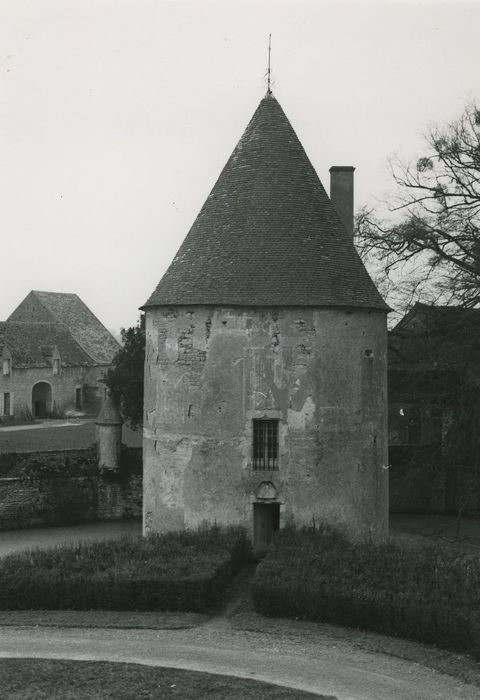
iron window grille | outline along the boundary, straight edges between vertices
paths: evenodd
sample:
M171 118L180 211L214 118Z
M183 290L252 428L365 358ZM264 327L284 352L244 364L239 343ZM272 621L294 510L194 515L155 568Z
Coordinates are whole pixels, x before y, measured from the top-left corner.
M267 420L253 419L253 470L264 470L271 471L279 469L278 450L278 420Z

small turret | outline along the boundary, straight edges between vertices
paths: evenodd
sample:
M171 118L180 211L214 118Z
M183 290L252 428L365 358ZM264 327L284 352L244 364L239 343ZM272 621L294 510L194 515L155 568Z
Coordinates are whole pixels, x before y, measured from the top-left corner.
M100 469L118 470L120 467L120 458L122 427L123 421L109 389L107 391L100 412L95 422L97 427L97 439L99 460L98 465Z

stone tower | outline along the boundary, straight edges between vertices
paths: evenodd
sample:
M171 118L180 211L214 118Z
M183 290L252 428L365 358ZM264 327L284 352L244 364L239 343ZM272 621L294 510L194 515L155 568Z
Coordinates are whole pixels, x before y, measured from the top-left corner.
M383 541L388 533L388 503L386 404L386 313L388 309L363 266L343 222L351 218L351 202L344 216L339 216L277 100L269 93L263 98L167 272L146 304L146 344L144 442L144 531L163 531L211 523L246 525L259 552L266 546L274 530L290 522L299 525L325 522L342 529L355 538ZM353 167L341 170L341 204L350 179L353 194Z
M109 389L107 389L100 412L95 421L97 428L98 464L101 469L118 470L120 467L121 442L123 421Z

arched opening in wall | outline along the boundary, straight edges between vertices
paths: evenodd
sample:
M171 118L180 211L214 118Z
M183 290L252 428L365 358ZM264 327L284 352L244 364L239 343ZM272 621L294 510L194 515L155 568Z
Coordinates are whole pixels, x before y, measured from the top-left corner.
M37 382L32 389L32 412L35 418L44 418L51 414L52 408L52 389L50 384L46 382Z

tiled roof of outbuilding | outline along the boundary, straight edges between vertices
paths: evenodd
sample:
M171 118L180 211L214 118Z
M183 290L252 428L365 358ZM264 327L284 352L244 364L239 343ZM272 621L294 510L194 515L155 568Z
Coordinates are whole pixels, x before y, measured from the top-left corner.
M480 380L480 309L449 306L438 306L428 305L417 302L389 333L389 370L424 372L428 370L470 366Z
M57 349L63 366L91 366L95 364L73 338L67 328L60 323L12 322L0 322L0 354L5 346L11 353L13 364L16 368L39 367L48 367L52 364L51 360L54 350Z
M145 306L198 304L264 306L304 305L313 306L339 306L388 309L374 286L300 142L278 102L270 93L262 100L173 261Z
M69 330L73 338L96 364L110 364L113 358L120 348L119 344L111 334L76 294L36 291L32 291L9 317L6 321L21 322L48 322L62 324Z

